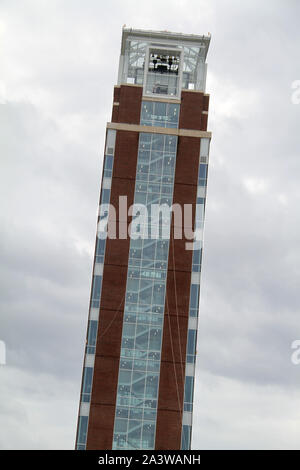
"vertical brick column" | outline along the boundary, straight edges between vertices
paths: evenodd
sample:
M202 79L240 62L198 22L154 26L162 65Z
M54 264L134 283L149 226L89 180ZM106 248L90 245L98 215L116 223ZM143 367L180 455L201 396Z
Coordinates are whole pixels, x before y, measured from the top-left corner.
M107 238L104 264L101 299L99 318L99 323L91 400L87 442L87 449L112 449L112 443L116 402L120 352L125 298L130 238L120 239L117 232L117 239ZM119 207L119 196L127 196L128 207L133 204L137 160L139 132L117 131L116 140L110 202L116 209L117 226L120 220ZM125 229L128 234L128 226L130 219L128 218Z

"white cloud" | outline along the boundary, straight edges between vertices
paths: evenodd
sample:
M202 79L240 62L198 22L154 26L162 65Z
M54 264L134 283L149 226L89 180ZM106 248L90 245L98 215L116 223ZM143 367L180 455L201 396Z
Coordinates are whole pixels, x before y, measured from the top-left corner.
M1 385L0 398L0 411L2 425L0 431L0 448L13 450L22 449L71 449L75 447L76 424L76 416L74 412L78 404L80 390L79 386L75 387L73 381L36 371L34 373L20 368L15 368L8 365L0 368Z
M193 439L192 438L193 448L224 449L299 449L300 408L300 397L296 391L286 392L275 386L265 386L253 385L224 377L202 372L202 380L196 383L196 395L199 401L194 414Z
M265 179L261 178L252 178L246 177L243 182L246 188L250 193L254 195L258 195L263 194L267 192L269 187L269 184Z

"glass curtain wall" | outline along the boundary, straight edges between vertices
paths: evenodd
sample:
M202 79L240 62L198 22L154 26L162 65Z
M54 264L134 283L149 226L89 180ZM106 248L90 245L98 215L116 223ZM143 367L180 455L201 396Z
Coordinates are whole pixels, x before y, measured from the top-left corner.
M162 237L162 233L156 233L156 238L146 238L147 229L152 229L150 220L150 224L140 228L142 236L137 238L131 238L123 328L114 431L113 449L154 449L157 408L159 378L166 283L169 247L169 238ZM140 133L134 204L145 204L150 215L152 204L167 204L170 208L172 204L177 141L177 136L161 134Z

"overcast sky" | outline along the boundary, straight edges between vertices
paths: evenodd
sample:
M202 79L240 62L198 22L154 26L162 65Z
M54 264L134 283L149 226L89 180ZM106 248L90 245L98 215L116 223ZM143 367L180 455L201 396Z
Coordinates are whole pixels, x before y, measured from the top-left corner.
M291 362L291 343L300 337L300 249L299 184L300 104L292 104L293 83L300 78L299 1L169 0L136 1L58 0L0 0L0 191L0 280L1 298L0 338L7 346L7 364L0 367L0 449L70 449L74 447L90 289L105 128L111 116L113 86L116 82L122 25L138 28L212 35L208 58L207 92L211 95L208 129L214 133L211 145L202 278L193 436L193 448L209 449L282 448L300 448L300 366Z

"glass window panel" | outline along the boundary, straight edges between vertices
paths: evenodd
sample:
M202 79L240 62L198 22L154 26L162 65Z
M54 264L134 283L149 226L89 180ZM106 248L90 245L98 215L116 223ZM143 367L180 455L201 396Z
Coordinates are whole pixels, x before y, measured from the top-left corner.
M93 278L92 300L99 300L100 298L101 289L102 281L102 276L98 275L95 275Z
M153 299L152 303L156 305L160 305L163 306L164 304L164 299L165 289L164 284L157 284L157 282L154 286L153 293Z
M126 444L126 442L125 438L123 434L114 433L113 444L114 449L121 449L125 448Z
M144 101L143 103L142 101L141 120L141 124L144 125L150 125L150 127L152 122L153 106L153 102Z
M147 133L140 133L140 148L143 150L149 150L151 145L152 135L153 134Z
M120 371L119 376L119 383L130 385L131 381L132 373L128 371Z
M120 364L120 368L130 370L132 369L133 363L132 361L128 360L121 359Z
M156 410L149 408L145 408L144 411L144 420L156 420Z
M201 265L193 264L192 269L193 272L198 272L198 274L201 270Z
M130 394L127 395L129 396L124 397L117 395L117 405L120 405L126 407L124 406L129 407L131 405L131 401Z
M156 159L151 161L150 166L150 173L153 174L160 175L162 171L163 160L161 156L158 156Z
M101 204L108 204L110 200L110 189L102 189L101 196Z
M134 294L134 293L127 292L126 295L126 301L132 303L137 303L138 301L138 293Z
M161 328L150 329L149 344L149 349L153 351L160 351L161 347L161 342L162 332Z
M85 450L85 445L83 445L77 444L76 446L76 450Z
M148 362L147 369L149 372L159 372L160 364L160 362L158 361L153 361L149 360Z
M190 403L192 403L193 399L194 378L191 376L186 376L185 381L185 390L184 401Z
M142 419L143 415L143 408L130 408L130 412L129 415L130 419Z
M170 103L169 102L167 111L168 119L169 123L175 124L175 126L174 127L178 125L179 111L179 104L174 104Z
M164 149L164 144L165 136L162 134L153 134L152 147L153 150L159 150L163 151Z
M148 150L144 150L140 148L139 151L138 156L138 160L140 164L145 163L143 164L149 163L150 159L150 151Z
M123 329L123 337L126 338L134 338L135 336L135 331L136 327L135 324L127 323L129 324L124 324Z
M94 320L90 320L88 323L88 333L87 342L89 346L95 346L96 344L97 331L98 325L98 321Z
M184 450L190 450L190 443L191 431L191 427L187 425L183 425L182 428L182 436L181 449Z
M142 436L142 448L149 449L153 448L154 446L155 431L155 427L154 424L150 423L144 423L143 427Z
M200 164L199 167L199 178L204 179L206 178L207 174L207 165L205 164Z
M145 206L147 199L147 193L140 192L135 194L134 203L140 204L144 204Z
M146 379L146 384L145 397L148 398L157 398L158 388L158 375L148 375Z
M121 418L128 418L129 414L129 408L121 407L117 407L116 412L116 417Z
M135 360L133 366L134 370L146 370L147 366L147 361L143 360Z
M196 344L196 330L189 329L188 332L188 336L187 353L189 355L193 355L195 354Z
M152 184L148 184L148 191L151 192L156 193L160 193L160 185L158 184L154 184L150 183Z
M191 364L195 363L195 355L187 355L187 360L186 358L187 363L191 363Z
M130 395L130 385L123 384L119 383L118 388L118 397L129 397ZM121 405L126 405L127 403L121 400L117 403Z
M123 325L122 342L122 347L129 349L134 348L135 329L135 325L133 324L125 324Z
M134 249L141 249L143 246L143 240L141 239L131 239L130 243L130 247Z
M115 419L115 432L118 433L126 433L127 431L127 425L128 421L124 419L117 419L119 418Z
M81 396L81 401L87 403L91 402L90 401L91 396L90 393L86 394L83 393Z
M193 308L198 308L199 290L199 285L195 284L191 284L191 288L190 303L190 307Z
M141 438L142 426L140 422L136 421L129 421L128 440L131 449L135 449L140 447L140 442Z
M190 308L189 311L189 315L192 317L197 317L198 313L198 308Z
M143 325L138 325L136 331L136 347L137 349L146 350L148 349L149 335L149 330L147 326Z
M93 372L93 368L89 367L84 367L83 378L83 382L82 393L86 393L90 394L91 392L92 384Z
M166 152L170 152L175 153L176 151L177 140L177 136L168 136L170 135L166 136L165 149Z
M104 255L105 249L105 241L107 240L98 238L97 237L96 254L99 255Z
M85 444L86 442L87 432L88 416L81 416L79 417L78 436L78 443Z
M169 245L167 241L163 240L164 241L157 241L156 254L156 259L163 260L167 260L168 256L168 253Z
M107 130L106 143L106 153L114 153L115 144L116 136L116 130L109 129Z
M151 280L141 279L140 283L139 302L142 304L147 304L151 303L153 286L153 281Z
M162 159L164 158L164 154L163 149L159 148L160 149L156 149L152 148L150 154L150 162L154 162L158 160L158 159Z
M167 156L164 158L163 165L163 174L166 175L173 175L174 170L174 166L175 160L172 156Z
M151 204L159 204L160 202L160 195L156 194L148 193L147 196L147 209L151 214Z
M162 127L165 127L166 117L166 107L167 107L166 103L160 102L155 102L154 107L154 118L157 122L157 126L158 125Z
M200 265L201 261L201 254L202 250L194 250L193 255L193 264L197 264Z
M147 192L148 188L147 184L145 183L140 183L136 185L136 192Z
M162 326L163 322L163 316L161 315L153 314L151 318L151 324L154 326Z
M145 386L145 373L141 372L133 372L132 379L132 393L134 397L139 398L143 397L144 396Z
M143 306L139 305L139 309L141 313L138 314L138 323L141 324L149 324L150 322L150 313L149 315L150 306Z
M193 405L190 403L184 403L184 411L192 412L193 410Z
M175 128L178 127L179 104L168 103L158 102L153 102L143 101L141 111L141 124L143 125L165 127Z
M210 139L206 138L201 138L200 152L200 156L203 157L203 156L208 157L209 151L209 147Z
M112 172L113 171L104 169L104 177L108 177L111 178L112 176Z
M149 408L156 409L157 407L157 400L145 400L144 404L144 408L146 409Z
M127 293L137 293L139 289L139 280L137 279L128 279L127 284Z
M140 173L145 173L145 174L149 172L149 167L148 163L141 163L137 165L137 172Z
M171 206L172 203L171 196L173 192L173 186L171 185L164 184L162 187L162 194L168 196L169 196L167 203L168 203L168 206Z
M105 169L108 170L112 170L113 166L113 157L110 155L106 155L105 158Z

